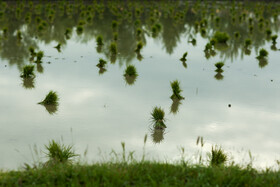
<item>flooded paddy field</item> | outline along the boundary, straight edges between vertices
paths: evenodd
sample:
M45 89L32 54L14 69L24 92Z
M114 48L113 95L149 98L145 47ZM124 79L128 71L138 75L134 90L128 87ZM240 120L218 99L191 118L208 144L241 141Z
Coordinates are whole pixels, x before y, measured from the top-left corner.
M86 158L88 162L111 160L112 150L121 151L121 142L125 142L127 151L135 151L135 158L141 158L144 144L144 135L149 135L144 149L147 159L175 162L181 159L181 151L183 146L186 159L197 162L199 154L205 154L210 151L212 145L220 145L231 156L231 161L246 164L252 161L254 167L274 167L279 159L280 141L279 131L280 117L280 64L279 15L280 3L247 2L193 1L161 1L157 2L121 1L26 2L2 2L0 8L0 146L0 169L15 169L26 163L31 163L38 158L42 160L46 159L43 152L44 146L52 139L74 145L76 152L82 154L87 151ZM203 137L204 147L196 145L197 137ZM38 149L38 154L33 152Z

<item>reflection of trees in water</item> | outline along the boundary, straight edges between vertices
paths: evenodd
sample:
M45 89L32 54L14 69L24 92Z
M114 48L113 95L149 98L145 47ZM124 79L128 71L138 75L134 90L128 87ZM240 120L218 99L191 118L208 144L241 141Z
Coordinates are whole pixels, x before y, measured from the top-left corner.
M48 44L52 42L61 43L63 47L67 45L66 29L71 29L73 35L80 20L84 20L84 30L82 34L76 38L77 42L86 43L93 39L98 35L103 35L104 43L102 50L97 48L98 52L104 53L108 60L111 58L109 50L109 46L113 39L112 20L118 20L119 24L116 30L118 34L117 47L119 53L114 61L118 61L119 65L128 64L135 58L141 59L142 57L134 51L139 38L136 33L137 28L143 29L140 39L146 46L146 37L152 33L152 26L157 22L162 28L156 39L162 42L164 48L168 54L172 54L178 43L183 35L191 41L203 27L206 31L204 38L209 41L213 34L217 31L227 32L230 37L227 48L216 50L221 58L234 60L240 56L242 59L244 55L250 55L249 51L244 49L244 40L250 38L253 43L253 50L258 51L260 47L264 45L266 41L266 35L265 30L269 28L274 32L278 32L279 19L274 14L279 4L275 3L273 7L268 4L254 4L247 3L235 4L235 11L232 3L190 3L187 10L185 3L179 1L175 3L165 2L140 3L135 1L127 4L124 2L108 2L109 6L104 8L102 4L93 4L86 2L88 6L66 2L64 15L60 11L62 3L57 3L53 20L49 20L47 6L43 7L40 14L35 14L37 8L34 5L33 12L26 7L21 13L21 16L16 17L16 11L15 4L9 4L9 10L5 11L4 16L0 20L0 25L1 29L7 26L7 35L1 34L1 45L0 55L2 59L8 60L10 65L16 64L19 68L28 61L29 55L28 48L31 46L38 48L36 41L39 41ZM47 25L42 31L38 32L37 16L46 21ZM143 13L139 18L135 15L135 7L139 7ZM31 11L31 23L25 22L25 16ZM16 33L20 29L22 33L22 39L19 43ZM263 17L263 28L260 28L259 18ZM239 33L240 37L234 38L235 31ZM252 23L250 24L248 20L250 15L253 19ZM251 24L253 29L252 34L248 29ZM201 20L205 20L207 24L202 24ZM273 50L278 49L274 46L271 46ZM138 25L135 25L137 20L139 20ZM53 10L52 5L48 9ZM259 12L255 15L255 9ZM47 3L50 5L56 3Z

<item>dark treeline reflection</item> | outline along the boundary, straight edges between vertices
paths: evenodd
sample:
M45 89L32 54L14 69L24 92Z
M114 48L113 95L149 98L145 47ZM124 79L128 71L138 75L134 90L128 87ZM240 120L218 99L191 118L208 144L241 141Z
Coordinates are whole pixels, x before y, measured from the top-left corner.
M239 56L250 55L252 50L258 51L266 42L271 42L271 36L277 34L279 27L279 3L245 2L191 1L163 1L70 1L49 2L45 1L35 1L1 2L0 11L0 27L1 31L0 40L0 57L8 61L10 65L15 65L21 68L27 63L30 56L28 48L31 46L38 50L37 42L42 42L46 44L53 42L61 45L58 51L63 50L63 46L67 45L67 41L78 34L77 42L86 43L91 40L95 40L97 36L102 36L103 41L103 45L96 48L98 53L103 53L113 63L117 60L122 66L124 63L128 64L134 59L142 60L141 51L135 52L138 42L141 41L144 49L148 37L152 37L161 42L167 54L172 54L183 36L187 36L188 41L181 41L187 43L191 41L195 46L195 40L199 34L208 42L210 41L216 31L226 32L230 37L226 45L222 47L216 47L212 54L205 53L205 58L210 58L215 55L220 55L221 58L233 60ZM110 48L111 42L116 42L117 46L117 55L112 55ZM244 47L244 40L250 39L252 43L249 47ZM278 50L275 42L270 49Z

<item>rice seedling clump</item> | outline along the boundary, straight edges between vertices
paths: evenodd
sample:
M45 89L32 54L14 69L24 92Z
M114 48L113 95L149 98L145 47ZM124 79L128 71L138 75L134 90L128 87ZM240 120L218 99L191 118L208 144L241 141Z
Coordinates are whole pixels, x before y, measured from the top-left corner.
M213 37L213 39L214 39L219 43L226 43L229 39L229 37L227 33L223 32L216 32Z
M116 55L117 53L117 46L115 42L112 42L110 46L110 50L111 54Z
M217 69L223 69L221 68L225 65L224 64L223 62L217 62L215 65Z
M50 91L46 96L44 100L38 103L38 104L49 105L58 105L58 101L59 99L57 93L54 91Z
M108 62L103 59L101 58L100 57L99 62L96 66L100 68L104 68L107 63Z
M160 107L154 107L152 112L151 114L152 118L153 126L155 129L162 129L166 128L166 125L164 123L165 119L164 115L165 117L165 114L164 110Z
M143 47L143 42L141 41L139 41L136 46L136 47L135 51L137 52L141 52L140 51Z
M188 54L188 52L185 52L180 60L182 61L186 61L186 58Z
M177 99L180 100L185 98L181 95L181 93L182 91L180 87L180 82L177 80L174 81L170 83L171 85L171 86L173 93L171 97L169 98L173 99Z
M278 37L278 35L275 35L271 36L271 37L273 44L276 44L276 41Z
M137 70L136 69L134 65L131 65L127 66L127 67L125 71L124 76L138 76Z
M103 44L103 38L100 34L98 37L97 35L96 42L98 46L104 45Z
M262 49L264 48L260 49L259 54L257 57L257 59L263 59L267 57L268 56L268 52L264 49Z
M44 57L44 52L43 51L39 51L36 55L37 59L36 60L37 63L41 63L42 61L43 55Z
M21 76L23 78L30 78L35 76L34 71L34 66L32 65L27 65L23 67L23 70Z

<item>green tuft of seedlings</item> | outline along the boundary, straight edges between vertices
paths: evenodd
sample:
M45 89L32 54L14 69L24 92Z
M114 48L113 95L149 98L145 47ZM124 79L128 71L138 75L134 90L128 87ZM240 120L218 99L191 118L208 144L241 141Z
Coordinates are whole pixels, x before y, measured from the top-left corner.
M266 29L266 33L267 37L270 37L272 33L271 29Z
M200 30L201 36L205 36L206 34L206 29L205 28L201 28Z
M35 77L34 70L34 66L32 65L25 65L23 68L23 70L21 76L23 78L30 78Z
M164 124L165 120L165 114L164 110L160 107L154 107L152 112L151 113L153 125L154 129L165 129L166 127L165 122Z
M43 51L39 51L36 55L36 57L37 57L35 62L38 63L42 63L42 59L44 55L44 52Z
M55 48L59 51L57 52L61 52L61 43L59 43L53 48Z
M254 31L254 28L251 24L249 27L249 31L252 35L253 29Z
M138 76L138 74L135 66L134 65L130 65L128 66L127 66L126 70L125 68L124 76Z
M171 97L170 97L172 100L176 99L180 100L185 99L181 94L182 91L180 87L180 82L177 80L174 81L170 83L172 90L173 93Z
M112 55L116 55L117 53L117 44L114 42L113 41L110 45L110 51Z
M217 62L215 65L216 69L217 67L216 72L223 72L222 68L224 65L224 63L222 62Z
M100 35L98 35L96 39L96 42L98 46L102 46L103 44L103 37Z
M215 20L217 26L220 22L220 17L216 17Z
M185 52L182 57L182 58L179 59L183 62L185 62L187 59L186 58L188 54L188 52Z
M71 28L67 28L64 34L66 37L66 39L70 39L70 36L72 32L72 29Z
M58 104L59 98L56 92L54 91L50 91L46 96L44 100L38 103L38 104L47 105L53 105L57 106Z
M253 18L251 17L250 16L248 20L250 25L252 25L253 21Z
M31 56L34 57L36 56L36 53L34 47L30 46L28 50L29 50Z
M278 37L278 35L275 35L271 36L271 37L273 44L276 44L276 41Z
M194 38L188 42L192 43L193 46L195 46L197 42L195 38Z
M71 163L71 159L79 155L75 154L74 149L73 151L73 146L67 146L59 143L53 140L51 141L50 141L48 145L45 146L46 150L49 151L45 154L47 155L49 159L46 164L49 165L54 165L60 163L64 164L69 163Z
M113 34L113 40L116 41L118 40L118 34L119 33L115 32Z
M99 62L96 66L99 68L105 68L105 66L107 63L108 62L103 59L101 58L100 57Z
M84 29L83 25L78 25L76 29L77 34L79 35L83 33Z
M210 165L213 166L217 166L224 165L228 159L228 156L227 155L221 147L217 147L217 146L214 147L212 146L211 152L209 156Z
M227 33L223 32L216 32L213 37L213 39L214 39L219 43L226 43L229 39L229 35Z
M152 35L153 37L157 37L162 28L161 24L157 23L153 25L152 28Z
M17 38L19 41L22 40L22 35L21 31L17 31Z
M137 38L138 37L140 37L142 33L143 32L141 28L137 28L136 31Z
M140 52L143 47L143 42L141 41L139 41L136 46L135 52L140 53Z
M2 29L4 37L7 37L8 31L8 29L9 28L5 27Z
M266 58L268 56L268 52L263 48L261 50L260 48L259 55L258 54L257 59L260 59L258 60Z
M118 22L114 20L113 22L112 20L112 29L115 31L116 30L118 26Z
M240 33L239 32L235 32L234 34L235 38L239 38L240 37Z
M252 40L248 38L249 39L246 39L244 43L245 43L245 48L248 48L251 44L252 46Z
M138 76L138 74L135 66L134 65L130 65L125 69L124 76L125 80L128 85L133 85L135 83L136 79Z

